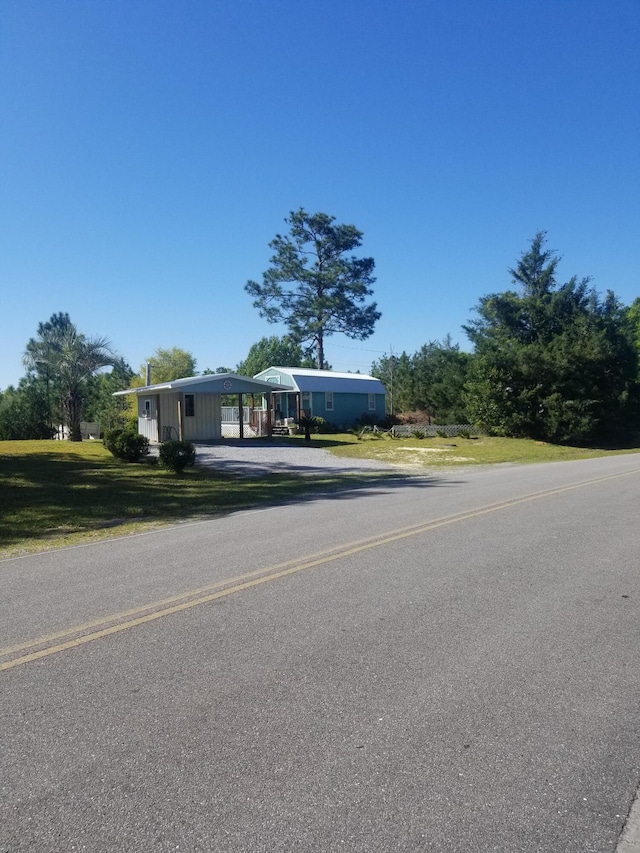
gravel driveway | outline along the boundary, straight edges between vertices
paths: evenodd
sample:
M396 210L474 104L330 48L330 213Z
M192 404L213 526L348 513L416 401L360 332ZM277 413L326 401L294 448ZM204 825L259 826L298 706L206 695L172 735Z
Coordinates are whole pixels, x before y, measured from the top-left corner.
M278 443L277 440L261 442L244 440L236 442L231 441L218 444L195 443L196 449L196 465L201 466L214 467L219 471L232 472L240 476L252 476L276 473L294 473L306 476L313 476L331 470L339 469L342 473L353 473L376 470L398 471L398 467L371 460L347 459L335 457L327 450L315 447L307 447L302 444Z

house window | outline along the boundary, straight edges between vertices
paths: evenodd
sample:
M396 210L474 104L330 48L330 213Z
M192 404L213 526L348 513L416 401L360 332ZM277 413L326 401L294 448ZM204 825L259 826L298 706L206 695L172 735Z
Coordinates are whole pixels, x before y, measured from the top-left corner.
M311 417L311 397L310 392L301 392L301 415L304 417Z
M334 411L334 397L333 392L325 392L325 411Z
M369 394L368 397L368 407L370 411L375 411L376 409L376 395L374 394Z
M151 417L151 401L150 399L146 399L144 400L143 411L143 417L147 419Z
M195 394L185 394L184 403L185 417L195 417Z

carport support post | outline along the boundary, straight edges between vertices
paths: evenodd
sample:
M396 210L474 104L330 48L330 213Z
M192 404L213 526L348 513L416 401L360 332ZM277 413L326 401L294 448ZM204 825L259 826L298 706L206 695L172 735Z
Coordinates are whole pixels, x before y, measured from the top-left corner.
M267 434L268 438L272 438L273 434L272 427L272 418L273 396L272 392L268 391L265 395L265 399L267 419Z
M238 395L239 419L239 438L242 439L244 438L244 431L243 408L243 396L240 392Z
M183 429L183 411L182 400L183 399L179 398L177 403L178 423L178 430L179 440L182 441L184 432Z
M157 440L161 442L162 433L161 418L160 397L161 396L155 395L156 415Z

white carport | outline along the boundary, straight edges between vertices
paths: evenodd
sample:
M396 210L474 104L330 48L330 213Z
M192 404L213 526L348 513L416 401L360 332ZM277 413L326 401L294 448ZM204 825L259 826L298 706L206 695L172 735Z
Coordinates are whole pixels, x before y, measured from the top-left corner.
M170 439L197 441L219 440L223 438L222 419L222 397L236 398L239 412L244 412L243 399L245 395L256 395L266 398L266 406L260 407L261 415L267 422L260 422L260 434L272 435L271 415L271 395L274 390L283 391L282 385L278 389L271 383L232 373L221 373L179 379L169 382L132 388L114 393L114 396L135 395L138 402L138 428L140 433L154 443ZM255 434L254 428L239 417L239 438L244 438L246 433Z

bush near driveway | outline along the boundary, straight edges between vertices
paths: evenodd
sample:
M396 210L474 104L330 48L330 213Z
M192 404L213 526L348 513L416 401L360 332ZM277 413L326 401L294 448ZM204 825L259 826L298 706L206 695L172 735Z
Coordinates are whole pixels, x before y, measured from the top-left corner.
M138 433L137 428L128 425L127 427L114 429L106 433L103 442L105 447L117 458L122 459L128 462L138 462L149 453L149 442L147 438Z
M187 466L193 466L195 462L196 450L193 444L187 441L169 440L160 444L159 455L160 461L163 466L177 473L181 473Z

